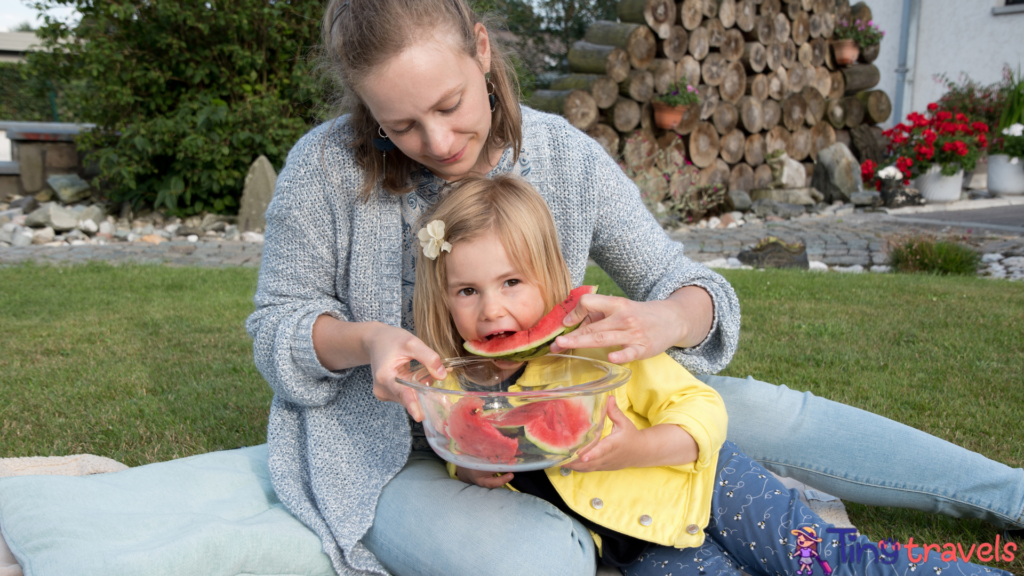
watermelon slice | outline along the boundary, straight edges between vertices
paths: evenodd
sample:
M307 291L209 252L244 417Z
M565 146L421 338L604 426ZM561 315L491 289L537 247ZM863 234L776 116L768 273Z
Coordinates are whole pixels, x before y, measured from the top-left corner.
M484 459L492 463L513 464L518 450L518 441L505 436L492 425L483 415L483 400L477 397L467 396L458 401L452 408L447 422L446 433L450 440L449 449L455 454L464 454Z
M583 442L591 426L589 414L580 401L571 399L553 399L519 406L502 414L487 418L496 428L508 431L515 428L522 427L525 438L539 448L553 454L566 454Z
M489 339L464 342L464 349L475 355L513 361L525 361L541 357L550 352L550 343L558 336L573 330L575 326L568 328L562 325L563 320L577 305L583 295L597 293L597 286L580 286L570 292L568 298L557 305L532 327L506 336L497 335Z

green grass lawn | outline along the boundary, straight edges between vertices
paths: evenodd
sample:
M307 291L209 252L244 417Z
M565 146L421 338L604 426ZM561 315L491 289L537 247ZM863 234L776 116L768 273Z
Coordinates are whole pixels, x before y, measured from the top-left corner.
M271 393L252 363L251 343L242 324L251 311L257 271L239 268L215 269L90 265L77 267L20 266L0 269L0 457L91 453L111 457L132 466L210 451L263 443ZM820 274L789 271L728 271L744 309L740 348L725 374L784 384L887 416L1018 468L1024 461L1024 283L933 276ZM873 539L914 537L916 542L969 544L994 541L996 530L981 522L849 504L851 520ZM604 282L603 293L613 293L614 285L595 268L587 282ZM999 566L1024 575L1024 548L1021 544L1016 562ZM884 457L884 447L865 447Z

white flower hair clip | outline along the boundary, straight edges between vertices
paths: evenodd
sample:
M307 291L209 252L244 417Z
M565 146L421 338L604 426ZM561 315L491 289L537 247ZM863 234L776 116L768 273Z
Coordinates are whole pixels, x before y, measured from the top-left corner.
M444 222L440 220L434 220L424 227L420 229L417 235L424 254L427 258L433 260L437 258L441 251L450 252L452 248L451 244L444 240L445 228Z

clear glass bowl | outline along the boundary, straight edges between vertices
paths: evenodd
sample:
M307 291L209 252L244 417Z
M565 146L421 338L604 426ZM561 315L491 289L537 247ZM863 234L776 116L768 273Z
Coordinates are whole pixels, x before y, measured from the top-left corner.
M449 373L444 381L434 380L425 368L415 363L400 371L396 381L416 391L425 416L423 424L429 444L445 460L466 468L498 472L538 470L562 464L574 459L579 450L600 438L604 425L608 392L626 383L631 375L631 370L607 362L576 356L551 354L528 362L513 362L476 357L448 359L444 363Z

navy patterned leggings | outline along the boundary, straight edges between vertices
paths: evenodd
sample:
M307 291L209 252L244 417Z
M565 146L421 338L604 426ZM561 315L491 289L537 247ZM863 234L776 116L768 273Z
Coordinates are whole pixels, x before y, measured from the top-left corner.
M680 549L664 546L653 546L635 563L622 569L625 576L740 576L740 570L753 575L776 576L801 574L819 576L841 575L914 576L965 575L1012 576L1008 572L975 564L942 559L941 552L930 550L926 560L920 547L909 550L894 543L873 543L863 536L855 536L853 529L839 529L825 522L800 500L796 490L790 491L761 465L744 454L732 442L726 442L719 454L716 485L712 500L712 510L704 544L698 548Z

